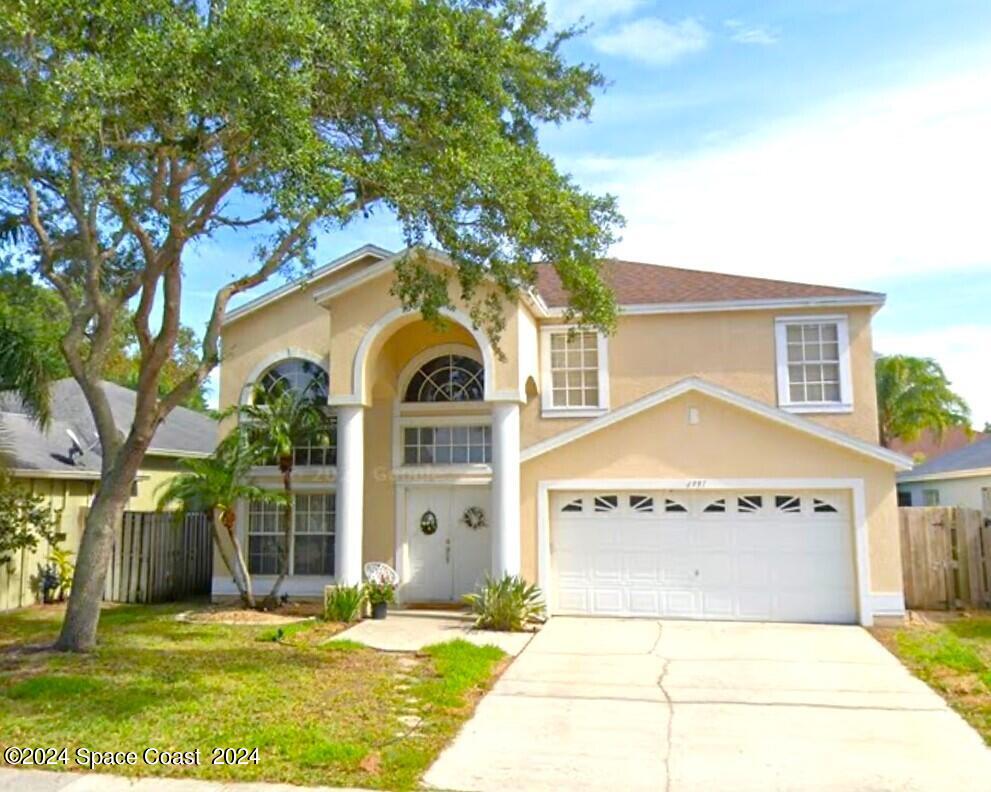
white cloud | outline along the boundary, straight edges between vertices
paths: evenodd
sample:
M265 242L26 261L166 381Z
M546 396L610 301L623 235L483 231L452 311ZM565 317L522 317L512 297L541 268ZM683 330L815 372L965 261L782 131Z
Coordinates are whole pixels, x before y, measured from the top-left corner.
M724 23L730 32L730 38L738 43L765 46L775 44L778 40L778 35L766 27L758 25L749 25L739 20L729 19Z
M634 157L592 157L566 163L587 187L616 194L628 224L615 253L626 257L705 269L853 285L885 277L979 267L990 269L987 186L991 176L991 63L983 69L936 82L863 97L844 97L814 113L777 121L757 133L729 140L724 136L694 155L679 157L666 152Z
M963 396L971 407L974 426L980 430L986 421L991 421L991 367L982 364L991 348L991 325L956 325L938 329L908 333L889 333L875 330L874 345L878 352L888 354L898 353L933 358L942 366L955 391Z
M676 23L669 23L659 18L646 17L628 22L592 40L593 45L603 53L626 57L655 65L666 65L686 55L703 50L708 46L709 33L696 19L688 18Z
M548 18L554 27L563 27L583 21L598 26L610 20L626 16L644 5L645 0L587 0L546 0L545 4Z

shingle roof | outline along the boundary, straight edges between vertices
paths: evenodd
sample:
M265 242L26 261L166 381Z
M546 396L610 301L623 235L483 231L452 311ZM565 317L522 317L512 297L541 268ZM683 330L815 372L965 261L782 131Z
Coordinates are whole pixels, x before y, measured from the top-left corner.
M678 304L766 300L796 300L822 298L884 299L880 293L843 288L702 271L620 260L612 259L603 262L603 276L615 292L617 302L621 305ZM548 264L537 264L537 290L550 308L567 306L568 296L552 266Z
M899 480L906 479L908 480L923 476L936 476L944 474L950 477L955 473L991 468L991 438L986 438L951 452L941 455L934 459L916 467L909 471L899 475Z
M968 432L964 427L950 427L941 434L928 430L922 431L917 439L911 442L906 442L896 439L889 445L892 449L911 457L917 454L921 454L921 462L931 461L941 456L982 440L991 435L976 431Z
M71 452L73 444L68 433L73 427L67 422L54 419L44 433L27 415L11 412L0 412L0 454L6 466L18 470L36 471L50 473L56 473L65 478L100 478L101 456L95 451L85 451L81 454Z
M177 456L208 454L213 451L217 440L217 423L210 417L179 406L169 414L156 431L149 449L150 455ZM79 437L86 451L90 452L98 448L98 434L87 403L77 382L70 377L56 381L52 386L52 416L54 421L70 427ZM117 427L124 434L128 433L133 418L136 400L136 391L105 381L103 385ZM16 394L9 392L0 393L0 412L24 415L26 411Z

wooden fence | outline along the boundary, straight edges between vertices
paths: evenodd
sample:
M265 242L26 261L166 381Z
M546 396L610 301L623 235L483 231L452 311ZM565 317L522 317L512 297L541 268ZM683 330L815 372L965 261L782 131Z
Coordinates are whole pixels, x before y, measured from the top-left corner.
M980 510L957 507L908 507L899 509L901 545L905 600L908 608L924 610L947 610L957 608L991 608L991 522Z
M210 593L211 588L213 544L211 527L205 514L189 514L182 520L176 520L173 514L153 512L125 512L120 529L116 532L112 557L103 599L117 602L142 603L171 601Z

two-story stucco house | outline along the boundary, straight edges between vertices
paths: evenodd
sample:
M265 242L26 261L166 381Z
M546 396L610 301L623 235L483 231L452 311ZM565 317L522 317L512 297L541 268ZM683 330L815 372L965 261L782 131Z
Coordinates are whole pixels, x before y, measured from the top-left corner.
M520 573L543 588L551 614L870 623L878 617L903 614L895 477L911 461L878 446L870 321L885 299L876 293L613 261L604 270L621 306L618 330L608 337L562 324L566 297L551 267L540 266L538 287L509 308L499 354L460 308L447 312L449 325L442 330L405 311L390 293L395 255L368 245L230 312L223 329L222 407L251 398L257 386L280 380L300 388L315 380L337 415L336 447L297 449L299 492L287 593L318 597L329 582L356 583L367 561L386 561L400 572L402 603L457 601L487 574ZM272 578L281 540L272 506L244 504L241 528L259 590ZM215 569L214 596L236 593L224 569ZM258 469L258 480L279 486L274 470ZM429 252L436 267L449 266L442 254Z

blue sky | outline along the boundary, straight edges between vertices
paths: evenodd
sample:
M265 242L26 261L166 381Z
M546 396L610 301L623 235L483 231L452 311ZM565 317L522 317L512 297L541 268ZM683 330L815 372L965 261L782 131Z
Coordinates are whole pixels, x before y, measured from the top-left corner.
M991 3L915 0L883 3L803 0L651 3L640 0L550 0L549 15L558 26L584 19L592 29L567 47L570 57L598 64L610 82L589 120L543 131L544 146L586 189L614 193L628 222L614 255L665 264L886 291L889 302L875 320L876 349L937 357L972 407L977 426L991 420L991 176ZM188 266L187 321L198 327L223 276L244 270L245 245L218 239L201 247L195 258L209 267ZM320 239L321 262L367 241L400 248L398 229L382 214Z

